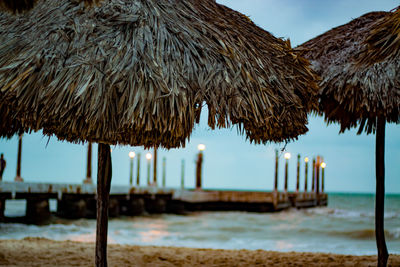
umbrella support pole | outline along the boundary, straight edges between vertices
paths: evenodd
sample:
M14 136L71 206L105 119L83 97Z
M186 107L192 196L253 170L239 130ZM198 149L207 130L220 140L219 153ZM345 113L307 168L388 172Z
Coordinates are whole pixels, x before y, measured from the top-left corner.
M97 186L97 216L96 239L95 266L100 267L107 267L107 242L108 220L108 213L109 197L112 173L111 156L110 146L105 144L99 143L98 148L98 163Z
M375 217L375 230L376 240L378 252L378 266L380 267L387 266L388 257L388 253L384 233L384 209L385 187L385 166L384 159L385 137L385 124L386 122L384 117L378 117L377 121L376 138L376 194Z

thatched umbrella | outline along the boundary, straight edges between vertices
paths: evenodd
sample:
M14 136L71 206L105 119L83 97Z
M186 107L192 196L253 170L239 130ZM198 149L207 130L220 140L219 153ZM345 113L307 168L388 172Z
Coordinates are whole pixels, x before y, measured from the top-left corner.
M235 125L253 142L286 141L306 132L307 114L315 105L317 87L307 61L293 53L289 43L275 37L258 27L245 16L211 0L146 0L110 0L88 9L79 1L68 0L40 2L27 14L16 16L0 13L0 108L3 116L24 130L42 130L45 135L56 135L58 139L77 143L86 141L99 143L96 265L106 265L107 211L108 199L111 177L110 144L123 144L170 148L184 146L199 116L203 103L207 104L209 112L208 123L211 128ZM0 134L10 132L0 128Z
M386 266L388 255L384 235L384 148L385 126L386 122L400 123L399 111L400 105L400 78L398 74L400 70L399 53L390 53L377 61L371 61L366 65L365 60L365 53L377 51L369 48L367 39L377 33L376 27L381 24L384 18L391 15L386 12L372 12L353 20L347 24L335 28L303 44L298 48L306 58L310 59L315 71L321 75L320 90L320 109L324 114L327 122L339 122L341 126L341 132L353 127L359 126L358 134L364 131L368 134L376 131L376 195L375 218L376 236L378 251L378 266ZM388 37L390 33L386 31L385 36L388 40L394 39L398 42L399 35ZM386 54L386 50L380 51ZM378 34L383 34L382 30Z
M20 13L25 12L30 10L35 6L38 1L39 0L0 0L0 11L5 11L13 13ZM95 3L99 3L101 1L99 0L81 0L83 3L84 1L86 5L91 5Z

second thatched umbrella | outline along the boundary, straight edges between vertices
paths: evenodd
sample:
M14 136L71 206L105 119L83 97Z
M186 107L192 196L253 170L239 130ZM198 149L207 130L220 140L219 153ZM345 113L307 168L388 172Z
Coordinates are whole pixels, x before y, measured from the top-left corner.
M211 0L187 0L183 1L159 0L116 0L104 1L99 7L87 8L79 1L66 0L60 1L42 1L28 14L15 17L8 14L0 14L0 108L3 112L1 116L9 121L16 130L42 130L45 135L56 135L58 139L73 142L99 142L96 265L106 266L107 210L111 176L110 144L142 145L146 147L162 146L168 148L184 146L199 116L203 103L208 106L209 114L208 123L211 128L228 126L234 123L252 142L286 141L306 132L307 113L315 107L316 87L313 74L307 61L293 53L289 43L275 37L258 27L245 16ZM3 129L8 126L1 124L0 134L10 135L10 129Z
M384 197L385 193L384 184L385 179L384 172L384 160L385 122L400 123L399 111L400 107L400 82L399 45L396 49L397 53L388 53L377 46L373 48L369 45L370 39L379 39L383 36L388 40L399 40L400 36L398 34L390 36L390 32L378 30L391 14L386 12L371 12L346 24L333 29L305 43L298 48L306 58L310 59L314 69L321 75L322 80L320 84L320 108L328 122L340 122L342 132L352 127L359 127L358 134L364 131L368 134L376 131L376 197L375 216L376 236L378 251L378 266L386 266L388 257L384 234ZM370 53L379 54L385 54L377 58L370 57ZM392 21L392 26L400 22ZM380 33L380 38L375 36Z

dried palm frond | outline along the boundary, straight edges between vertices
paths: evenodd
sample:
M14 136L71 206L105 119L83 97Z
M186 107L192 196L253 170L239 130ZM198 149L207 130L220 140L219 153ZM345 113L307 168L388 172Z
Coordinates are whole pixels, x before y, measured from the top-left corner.
M38 0L0 0L0 11L7 11L13 13L13 14L20 13L31 10L36 4ZM102 0L69 0L72 1L84 1L87 6L91 6L95 4L97 4Z
M308 61L297 55L287 42L275 37L258 27L245 16L211 0L147 0L116 0L104 1L98 6L88 9L79 1L62 0L58 1L45 0L39 2L29 14L22 14L15 20L11 14L0 14L0 109L8 109L12 120L18 120L23 129L43 130L44 134L54 134L60 139L75 142L89 141L116 144L175 147L184 145L200 115L202 104L207 104L209 112L208 124L211 128L228 127L233 123L254 142L281 141L290 140L307 131L307 113L316 107L317 85Z
M376 130L376 117L384 116L388 122L399 123L400 91L400 62L398 56L389 57L384 61L366 65L357 64L360 52L364 50L366 46L365 42L376 25L382 23L383 19L390 13L386 12L373 12L364 15L344 25L335 28L302 44L297 50L305 57L311 61L314 70L321 76L320 89L320 108L328 122L340 122L342 132L350 128L359 126L359 133L365 130L368 134Z
M29 10L33 8L37 1L38 0L0 0L0 11L8 11L14 13L20 13Z
M388 58L398 58L400 51L400 10L398 7L395 12L389 13L381 20L375 24L371 31L369 35L364 42L366 44L357 61L360 65L364 64L371 65L383 61Z

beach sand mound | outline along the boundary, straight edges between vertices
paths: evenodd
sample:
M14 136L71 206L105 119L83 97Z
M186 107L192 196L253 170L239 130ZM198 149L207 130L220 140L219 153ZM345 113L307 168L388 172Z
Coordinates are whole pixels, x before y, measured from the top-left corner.
M246 250L228 250L200 249L169 247L138 246L118 245L110 244L108 248L108 256L109 266L191 266L376 266L376 256L356 256L319 253L277 252L258 250L254 251ZM94 266L94 243L87 243L68 241L57 241L41 238L26 238L22 240L0 240L0 266ZM389 266L400 266L400 255L390 255Z

